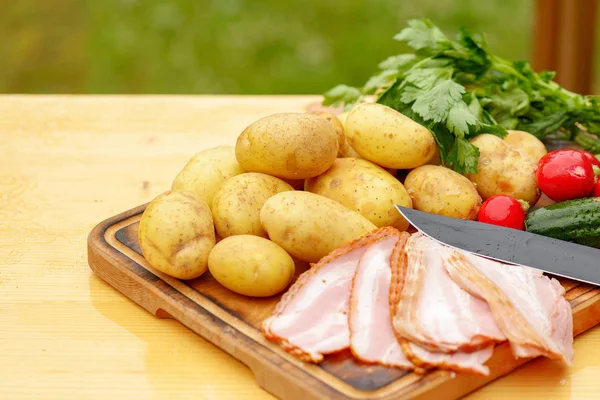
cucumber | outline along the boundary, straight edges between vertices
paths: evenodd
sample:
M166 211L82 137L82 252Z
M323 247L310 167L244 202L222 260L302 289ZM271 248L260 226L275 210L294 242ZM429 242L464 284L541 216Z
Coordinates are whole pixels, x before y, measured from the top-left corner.
M529 232L594 247L600 247L600 197L594 197L592 198L587 198L564 201L540 208L528 214L525 221L525 229Z

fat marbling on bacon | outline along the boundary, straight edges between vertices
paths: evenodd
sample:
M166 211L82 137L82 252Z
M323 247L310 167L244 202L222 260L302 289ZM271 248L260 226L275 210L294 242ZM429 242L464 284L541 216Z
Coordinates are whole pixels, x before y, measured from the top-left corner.
M439 367L485 375L489 374L489 369L483 365L492 355L494 344L507 340L498 327L486 302L473 296L458 286L446 271L443 257L450 249L420 233L411 235L399 256L398 269L392 283L391 306L393 310L393 327L408 358L417 366L423 368Z
M401 252L409 234L386 228L390 234L369 246L360 259L353 281L350 302L349 322L350 334L350 347L354 356L364 362L378 364L405 369L413 369L413 364L408 360L395 336L392 328L389 303L390 287L393 268L398 267L392 264L392 254Z
M573 333L572 308L564 297L565 290L556 279L547 277L540 271L535 269L505 264L462 251L453 250L445 255L447 270L457 283L472 294L485 300L490 306L495 319L502 331L508 339L515 357L527 357L544 356L554 359L562 359L569 365L573 358Z
M570 306L564 297L564 290L558 281L548 278L537 270L506 265L445 246L419 233L410 235L388 227L378 229L329 254L300 276L280 301L272 315L262 323L263 335L303 361L318 363L328 354L350 348L354 357L363 361L422 372L434 367L486 376L490 371L485 364L492 355L495 344L508 340L516 357L544 356L563 359L569 364L573 357L572 315Z
M398 242L399 232L393 228L380 228L327 255L301 275L279 302L273 314L262 323L262 331L266 338L281 345L286 350L303 360L317 363L323 361L323 355L340 351L350 347L350 332L348 320L349 307L352 284L359 261L371 245L391 237Z

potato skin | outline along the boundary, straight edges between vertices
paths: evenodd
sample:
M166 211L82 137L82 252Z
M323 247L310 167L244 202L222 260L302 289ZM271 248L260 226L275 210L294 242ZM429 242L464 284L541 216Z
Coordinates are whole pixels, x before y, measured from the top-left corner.
M239 294L255 297L266 297L274 295L284 290L292 280L295 270L295 265L292 257L288 254L278 245L267 239L252 235L238 235L227 237L219 242L210 253L208 260L208 267L212 276L221 284L230 290Z
M409 172L405 180L404 185L412 199L414 208L421 211L449 217L471 220L476 220L482 201L475 187L466 177L452 170L442 166L424 165Z
M336 132L338 136L338 158L341 154L342 144L346 142L343 125L336 116L330 113L322 111L313 111L308 113L320 116L328 121L332 126Z
M437 146L432 134L428 129L390 107L375 103L362 103L352 108L345 121L345 135L350 145L361 157L387 168L404 169L411 169L426 164L434 155Z
M324 256L348 242L373 230L376 226L360 214L326 197L308 192L295 191L293 192L281 192L268 199L263 206L260 213L261 224L268 234L270 239L284 249L294 258L309 262L316 262Z
M337 156L339 147L338 142L338 136L332 125L320 116L303 113L279 113L262 118L249 125L239 136L236 143L236 157L243 169L249 172L259 172L285 179L303 179L319 175L329 168Z
M338 155L338 158L347 158L364 159L361 155L356 152L349 144L347 140L345 140L343 144L340 147L340 151ZM383 168L389 173L395 176L397 172L397 169L393 168L388 168L379 166Z
M518 150L526 155L536 164L547 152L546 146L536 137L528 132L515 130L507 130L508 134L502 139L512 148Z
M359 155L350 145L346 139L342 144L340 147L340 151L338 157L345 158L356 158L360 159L364 158Z
M392 226L402 231L406 230L409 224L395 208L394 204L412 208L412 201L403 185L393 176L382 168L366 160L351 158L338 158L326 172L314 178L307 179L305 183L305 190L327 197L336 201L352 210L356 211L368 219L377 227Z
M212 203L213 196L226 179L245 172L238 163L235 154L235 148L232 146L219 146L201 151L194 155L177 175L172 184L171 190L192 192L205 202L210 206Z
M435 152L433 156L426 164L429 165L442 165L441 158L439 150L440 149L436 147L436 148Z
M233 177L225 181L213 198L212 209L214 222L217 233L222 238L234 235L247 234L268 237L260 223L260 210L267 199L278 192L295 190L290 185L280 179L261 173L245 173Z
M481 134L472 139L471 143L479 148L480 154L478 165L478 173L466 175L476 186L478 192L484 200L494 195L505 194L527 202L532 206L537 202L541 193L537 185L535 170L535 164L530 158L519 151L511 148L506 142L496 136L488 134Z
M345 122L347 117L349 113L349 111L344 111L337 115L337 119L341 122L344 127L344 131L345 129Z
M140 221L138 231L138 238L142 252L147 262L154 268L166 274L181 279L193 279L203 274L207 269L208 256L215 244L215 235L212 217L210 209L206 203L190 192L168 191L153 199L145 210Z

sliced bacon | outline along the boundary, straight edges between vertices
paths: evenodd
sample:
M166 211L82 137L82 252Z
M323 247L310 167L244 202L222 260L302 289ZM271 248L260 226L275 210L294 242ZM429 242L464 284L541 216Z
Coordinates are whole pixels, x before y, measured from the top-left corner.
M488 367L484 365L493 353L494 345L490 345L482 349L471 352L463 352L447 353L431 352L417 345L406 340L401 340L403 350L407 356L414 364L418 368L417 372L436 367L461 372L465 372L482 376L488 376L490 371Z
M414 366L406 357L394 334L391 322L389 301L390 287L392 272L391 260L393 251L400 252L410 234L390 229L389 236L384 236L378 241L370 245L360 260L353 281L350 302L349 324L350 330L350 347L354 356L364 362L377 364L411 370Z
M573 355L572 309L564 297L565 290L556 279L546 277L540 270L504 264L469 253L453 249L447 258L446 267L451 277L464 289L486 300L490 307L498 325L510 342L512 351L515 357L526 357L545 356L552 359L562 359L570 366Z
M329 354L348 348L350 344L350 337L348 321L349 302L352 282L359 260L371 244L389 236L394 228L380 228L327 255L301 275L279 302L273 314L262 323L262 332L266 338L281 345L284 349L302 360L317 363L322 362L324 354Z
M397 279L395 312L393 316L394 331L400 336L426 350L439 353L472 352L506 340L493 318L490 308L486 302L473 296L461 288L451 279L444 266L443 255L452 250L420 233L416 233L409 238L400 255L401 279Z

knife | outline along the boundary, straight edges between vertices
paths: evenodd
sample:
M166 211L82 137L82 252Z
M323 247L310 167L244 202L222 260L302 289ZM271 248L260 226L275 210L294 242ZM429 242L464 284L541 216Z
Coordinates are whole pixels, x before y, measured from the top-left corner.
M443 244L502 262L519 266L535 268L551 274L600 286L600 250L594 248L515 229L507 228L485 223L441 216L395 205L397 209L411 225L429 237Z

